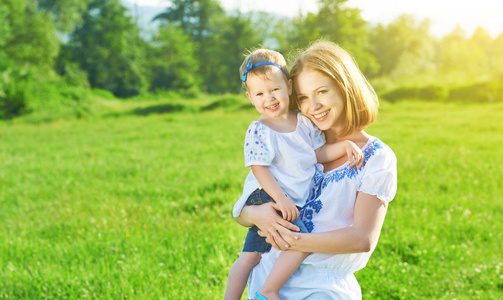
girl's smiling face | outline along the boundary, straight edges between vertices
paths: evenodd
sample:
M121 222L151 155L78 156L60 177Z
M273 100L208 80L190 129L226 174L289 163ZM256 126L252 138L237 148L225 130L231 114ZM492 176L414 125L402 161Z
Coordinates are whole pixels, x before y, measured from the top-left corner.
M267 76L259 76L255 74L249 74L246 81L248 89L246 95L251 102L255 107L257 111L261 114L263 118L272 119L282 118L288 115L290 97L292 89L290 81L287 80L281 70L277 69L266 73Z
M302 113L310 119L316 126L322 130L332 130L337 132L339 127L346 121L343 117L343 113L345 109L344 101L340 90L334 80L320 72L304 68L298 75L294 83L298 103Z

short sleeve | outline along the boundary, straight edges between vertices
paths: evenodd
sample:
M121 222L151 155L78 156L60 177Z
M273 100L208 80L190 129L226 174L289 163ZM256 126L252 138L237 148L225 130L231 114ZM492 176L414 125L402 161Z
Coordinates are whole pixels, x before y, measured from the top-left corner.
M324 145L326 141L325 142L325 137L323 132L306 117L303 115L299 113L298 116L301 120L301 123L308 129L310 138L311 138L311 144L313 149L315 150Z
M374 155L370 156L366 163L365 172L363 175L360 186L358 190L365 193L376 196L381 200L387 203L391 201L395 196L397 189L397 162L396 157L392 150L386 146L377 151Z
M260 123L255 121L249 127L247 131L244 144L245 167L251 167L251 165L260 165L269 166L274 158L274 151L271 139L271 133L268 127Z

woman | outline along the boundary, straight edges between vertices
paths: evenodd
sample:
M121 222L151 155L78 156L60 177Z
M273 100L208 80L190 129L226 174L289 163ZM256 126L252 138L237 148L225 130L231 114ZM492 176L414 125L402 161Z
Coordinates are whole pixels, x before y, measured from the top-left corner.
M333 143L348 139L358 145L366 156L362 168L349 167L350 163L345 157L318 166L313 182L311 196L301 212L301 218L311 233L296 233L296 227L279 217L271 203L255 206L244 206L236 220L244 226L257 225L275 249L263 255L260 264L255 267L248 281L248 298L253 300L255 294L260 288L281 251L290 249L303 252L311 252L280 292L281 299L361 299L361 290L353 274L365 266L376 245L385 216L388 202L394 198L397 186L396 157L390 148L378 139L365 133L364 129L376 120L378 103L377 96L348 53L332 42L317 41L299 56L292 66L291 72L296 98L302 113L306 116L325 133L326 143Z

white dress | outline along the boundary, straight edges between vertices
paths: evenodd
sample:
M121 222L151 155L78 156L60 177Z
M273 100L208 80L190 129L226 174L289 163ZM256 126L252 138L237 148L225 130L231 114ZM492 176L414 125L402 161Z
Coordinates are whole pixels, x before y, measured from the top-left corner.
M316 169L315 165L317 161L314 150L322 146L325 142L324 134L306 117L298 112L296 128L294 132L283 133L272 130L266 125L256 121L252 122L247 131L244 144L245 166L258 165L268 166L268 168L277 181L279 185L285 193L297 206L301 207L305 204L309 194L309 188ZM245 182L242 195L236 203L233 210L233 216L238 217L249 196L252 192L261 187L258 181L250 170Z
M359 191L376 196L387 203L393 199L396 193L397 183L396 157L391 149L376 137L370 137L366 145L362 148L365 158L364 164L359 171L354 167L349 169L349 162L329 172L323 173L323 166L318 164L311 191L311 197L301 211L301 217L308 229L312 232L324 232L351 226L353 223L354 207L356 196ZM353 273L361 269L365 266L375 247L373 244L372 250L364 253L343 254L335 255L316 253L309 255L280 291L280 297L287 300L308 299L361 299L361 290ZM253 269L248 282L248 299L253 299L255 292L259 290L277 258L283 252L272 248L270 252L263 254L260 263Z

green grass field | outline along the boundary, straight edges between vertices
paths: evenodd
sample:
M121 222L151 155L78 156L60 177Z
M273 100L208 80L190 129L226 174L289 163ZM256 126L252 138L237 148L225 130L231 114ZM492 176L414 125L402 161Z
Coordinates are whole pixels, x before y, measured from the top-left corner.
M243 165L242 145L246 128L258 116L254 110L234 103L231 96L219 101L209 100L165 101L110 101L102 105L94 117L37 123L20 120L0 123L0 299L223 299L227 273L242 246L246 230L232 220L231 209L240 192L248 170ZM503 258L501 247L503 233L503 103L482 104L414 102L385 103L381 105L379 121L366 130L391 146L398 158L398 192L389 209L377 248L366 268L356 273L366 299L503 299Z

